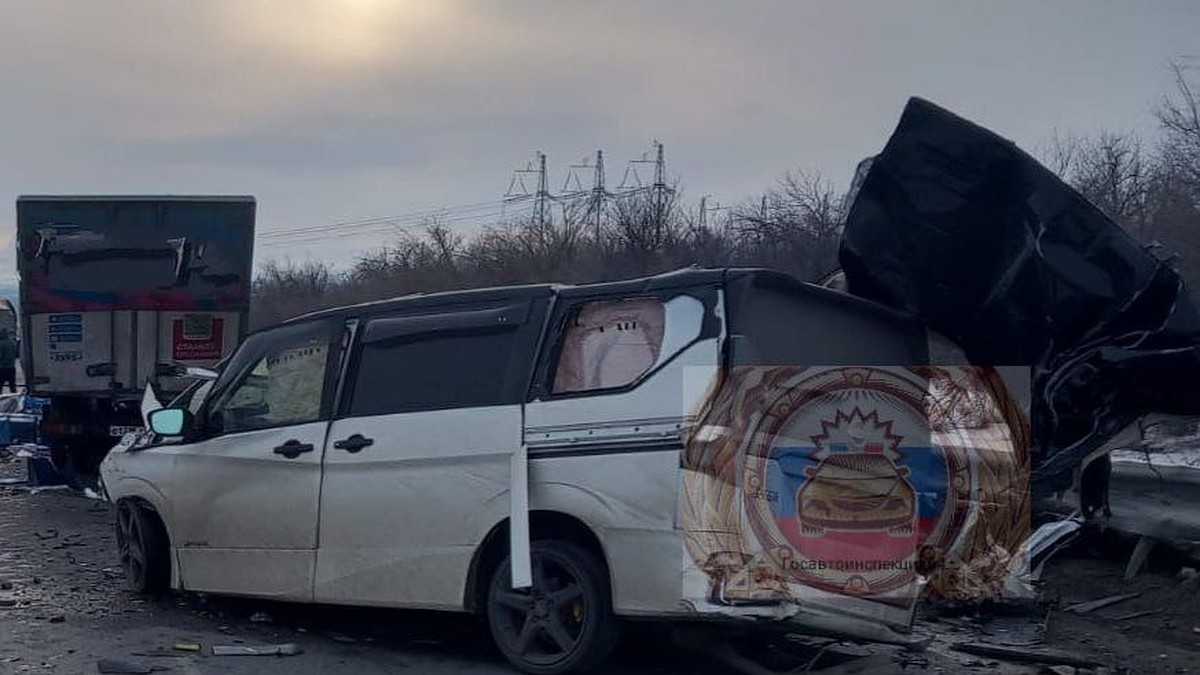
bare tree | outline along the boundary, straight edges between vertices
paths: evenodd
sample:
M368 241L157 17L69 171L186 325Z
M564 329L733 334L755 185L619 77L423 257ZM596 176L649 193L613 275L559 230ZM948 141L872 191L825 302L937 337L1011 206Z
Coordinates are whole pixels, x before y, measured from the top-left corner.
M1040 158L1047 167L1061 178L1068 181L1075 171L1081 142L1079 137L1070 133L1064 133L1056 128L1047 146L1041 148Z
M1146 236L1154 208L1152 202L1160 169L1159 160L1146 150L1140 138L1134 134L1104 131L1091 139L1070 134L1065 135L1056 131L1043 158L1047 166L1115 222L1138 236Z
M836 190L830 181L817 172L796 171L785 174L774 191L770 195L783 219L800 225L818 237L836 236L840 234L845 218L845 205L842 193Z
M1072 182L1077 189L1103 212L1116 222L1139 236L1145 236L1151 209L1149 199L1155 175L1154 161L1148 159L1139 138L1132 134L1118 134L1107 131L1081 145Z
M1180 61L1171 65L1174 78L1174 91L1165 96L1156 113L1164 133L1163 156L1174 179L1182 183L1196 203L1200 205L1200 93L1198 83L1191 81L1197 66Z
M286 259L283 263L272 260L264 263L254 284L252 303L252 325L256 327L276 323L293 316L325 306L331 301L330 292L336 281L335 276L323 262L309 260L298 264Z

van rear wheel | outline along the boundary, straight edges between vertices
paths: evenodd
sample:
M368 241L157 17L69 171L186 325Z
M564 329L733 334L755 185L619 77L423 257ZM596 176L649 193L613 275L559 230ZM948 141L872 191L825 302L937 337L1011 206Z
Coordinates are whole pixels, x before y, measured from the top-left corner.
M514 666L533 675L555 675L585 672L601 664L615 648L617 637L617 622L612 610L608 579L603 567L594 555L571 542L559 540L534 541L531 546L533 585L531 589L513 590L511 583L511 561L508 557L494 570L488 589L486 612L490 630L497 647Z

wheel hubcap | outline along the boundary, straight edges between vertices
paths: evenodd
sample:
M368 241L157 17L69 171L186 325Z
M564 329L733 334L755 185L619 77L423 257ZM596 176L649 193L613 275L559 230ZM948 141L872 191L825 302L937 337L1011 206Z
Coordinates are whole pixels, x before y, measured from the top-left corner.
M579 580L566 566L546 557L539 556L533 560L533 588L526 590L512 590L505 581L499 581L494 597L494 618L498 636L508 648L530 663L542 665L560 661L574 651L585 629L585 610L583 588ZM507 574L502 574L499 579L507 579Z

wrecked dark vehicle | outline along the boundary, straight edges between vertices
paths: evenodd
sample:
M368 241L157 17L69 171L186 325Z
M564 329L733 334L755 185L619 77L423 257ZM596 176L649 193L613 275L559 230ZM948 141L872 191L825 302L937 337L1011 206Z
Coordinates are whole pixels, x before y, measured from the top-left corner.
M1105 506L1109 453L1130 443L1123 433L1148 416L1200 415L1200 391L1191 385L1200 375L1200 317L1180 276L1046 168L1008 141L925 100L911 99L883 152L861 165L839 255L848 292L921 317L922 321L960 346L973 364L1018 364L1032 367L1032 488L1037 499L1068 489L1077 490L1088 516Z

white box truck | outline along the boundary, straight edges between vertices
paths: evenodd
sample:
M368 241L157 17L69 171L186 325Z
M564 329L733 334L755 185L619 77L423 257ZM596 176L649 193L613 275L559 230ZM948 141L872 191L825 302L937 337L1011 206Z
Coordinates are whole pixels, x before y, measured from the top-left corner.
M180 391L188 383L181 375L185 367L209 367L234 350L246 331L250 297L256 202L249 196L21 196L17 201L17 239L20 292L21 363L29 393L51 399L43 420L43 437L60 472L84 479L95 474L101 459L126 431L141 426L139 402L147 382L166 394Z

